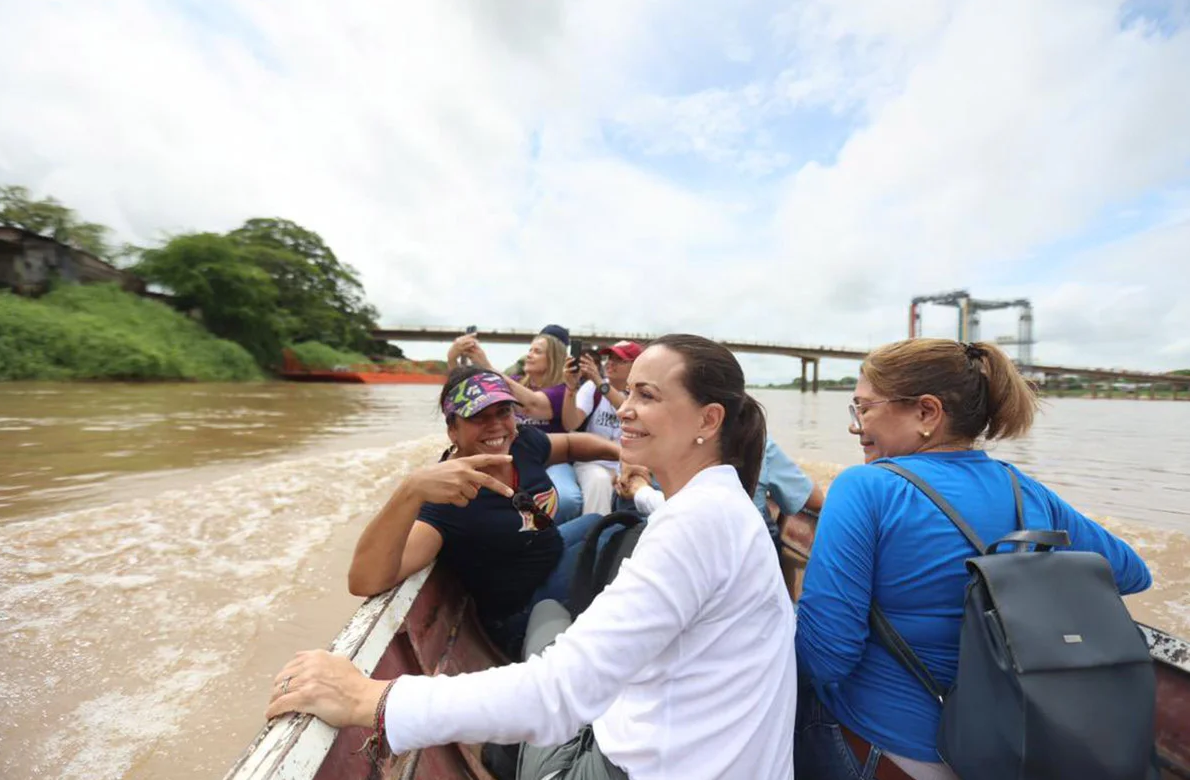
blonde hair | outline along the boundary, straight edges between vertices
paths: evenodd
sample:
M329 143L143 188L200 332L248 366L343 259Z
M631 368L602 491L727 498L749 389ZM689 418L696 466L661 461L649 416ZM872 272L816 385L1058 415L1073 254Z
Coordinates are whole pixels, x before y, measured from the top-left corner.
M1039 406L1037 394L1004 351L989 341L967 344L945 339L918 338L884 345L870 353L859 370L877 392L886 397L916 397L931 394L940 400L948 417L951 435L972 440L984 436L988 441L1023 436L1030 430Z
M545 344L545 353L547 368L541 379L541 387L551 387L563 383L565 363L568 356L566 345L556 337L548 334L539 334L534 340L543 340Z

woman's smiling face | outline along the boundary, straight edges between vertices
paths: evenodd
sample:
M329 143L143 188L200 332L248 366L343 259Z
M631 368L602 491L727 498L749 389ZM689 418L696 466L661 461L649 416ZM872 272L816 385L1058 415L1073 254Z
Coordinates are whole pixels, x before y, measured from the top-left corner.
M694 447L703 419L701 408L686 390L683 381L685 366L680 354L662 345L645 350L632 366L628 380L628 396L618 411L621 422L621 443L624 461L647 467L654 471L687 458Z
M516 420L512 403L505 402L491 405L469 418L455 417L448 427L448 434L457 448L459 455L464 457L481 454L508 454L512 443L516 436Z
M922 443L916 398L887 398L876 392L869 381L861 376L858 381L853 401L855 416L849 429L851 433L859 436L866 463L877 459L907 455L919 450Z

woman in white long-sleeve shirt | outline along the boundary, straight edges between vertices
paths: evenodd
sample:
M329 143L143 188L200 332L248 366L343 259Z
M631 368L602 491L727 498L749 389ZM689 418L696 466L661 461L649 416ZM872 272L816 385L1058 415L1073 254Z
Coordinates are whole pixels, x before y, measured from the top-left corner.
M365 678L347 660L319 651L298 654L276 677L268 718L290 711L311 712L333 725L371 725L382 707L385 736L394 752L449 742L561 745L590 723L595 740L588 754L604 757L634 780L720 778L788 780L793 777L792 740L796 699L794 617L767 531L751 500L764 453L765 425L762 407L745 393L743 373L728 349L698 336L673 335L656 340L637 360L631 372L628 397L621 409L623 459L650 468L670 501L651 518L633 554L610 585L544 653L523 663L455 677L403 677L390 684Z

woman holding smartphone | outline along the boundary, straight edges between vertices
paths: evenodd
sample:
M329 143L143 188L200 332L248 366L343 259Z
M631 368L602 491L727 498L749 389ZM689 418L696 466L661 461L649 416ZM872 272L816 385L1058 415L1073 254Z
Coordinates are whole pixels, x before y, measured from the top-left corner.
M561 417L565 392L564 371L570 339L568 330L558 325L546 325L532 341L524 361L524 374L519 376L504 376L518 403L517 418L521 424L536 428L545 434L566 433ZM564 462L551 467L548 474L557 489L559 502L557 522L564 523L578 516L582 509L582 495L572 463ZM448 367L453 368L466 358L473 365L498 373L481 346L476 334L472 333L460 337L452 343L447 356Z

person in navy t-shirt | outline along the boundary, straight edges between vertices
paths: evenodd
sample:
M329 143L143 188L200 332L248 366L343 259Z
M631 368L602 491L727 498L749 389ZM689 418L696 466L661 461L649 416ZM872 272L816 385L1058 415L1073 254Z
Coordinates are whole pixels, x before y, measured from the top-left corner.
M567 432L562 422L562 408L565 389L563 374L570 332L558 325L547 325L531 342L523 363L523 373L503 376L519 405L515 408L518 424L533 427L547 434ZM566 523L583 512L583 499L573 465L569 462L553 463L547 471L558 492L558 524ZM467 334L455 339L447 353L447 366L452 367L469 364L497 373L475 334Z
M360 537L349 574L349 588L354 595L371 596L393 587L436 559L458 576L475 601L481 622L498 645L514 658L519 652L529 609L544 597L568 602L569 584L579 547L598 514L581 517L559 527L554 521L558 510L558 494L545 469L557 461L619 459L618 445L590 434L546 434L516 422L516 400L503 376L476 366L456 368L447 379L440 400L452 446L437 464L410 473Z
M533 592L556 567L562 555L563 545L559 527L552 523L541 529L535 528L533 515L518 509L506 495L484 488L464 507L443 503L424 503L417 515L418 521L430 525L442 538L442 549L437 559L454 571L474 598L481 616L503 616L520 610L528 603ZM510 488L528 494L542 511L552 519L556 514L557 492L544 470L551 450L550 438L536 429L518 425L516 435L510 447L514 476Z
M854 768L865 763L850 753L846 734L880 751L871 764L891 761L916 780L949 780L955 776L938 758L936 739L941 707L869 632L869 609L876 602L937 680L947 688L956 676L967 573L964 562L976 552L929 498L905 479L882 468L864 465L847 469L834 480L822 509L798 607L797 655L802 675L811 685L799 692L798 734L795 751L797 774L830 780L855 777ZM870 353L862 365L851 411L851 432L858 436L867 462L889 459L919 476L950 503L983 540L997 540L1015 528L1016 514L1009 470L1017 476L1023 497L1023 520L1026 528L1067 530L1072 549L1099 553L1109 561L1121 594L1148 589L1152 580L1144 561L1125 543L1070 506L1047 487L978 448L976 442L1023 436L1030 429L1039 401L1004 351L989 343L966 344L942 339L916 339L887 345Z

